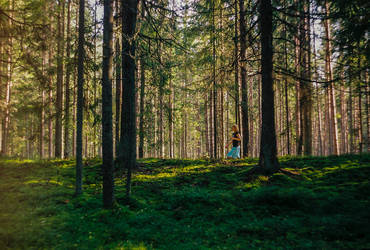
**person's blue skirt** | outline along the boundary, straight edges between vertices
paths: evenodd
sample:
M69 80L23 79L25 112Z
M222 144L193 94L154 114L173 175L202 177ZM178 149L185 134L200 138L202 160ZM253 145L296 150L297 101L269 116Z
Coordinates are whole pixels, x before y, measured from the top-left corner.
M236 158L240 158L240 146L236 146L238 147L232 147L232 148L228 154L227 155L228 158L231 158L229 157L236 159Z

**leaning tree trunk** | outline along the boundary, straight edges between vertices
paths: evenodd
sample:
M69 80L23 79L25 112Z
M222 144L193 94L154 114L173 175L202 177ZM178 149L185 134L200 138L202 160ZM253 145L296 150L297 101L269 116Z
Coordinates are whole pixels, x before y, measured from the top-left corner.
M112 120L112 99L113 55L112 56L113 48L113 0L104 0L104 15L103 48L103 56L102 79L102 145L103 167L103 203L105 208L109 208L113 206L114 196L114 183L113 174L114 170L113 163L113 143Z
M274 118L274 101L273 80L272 76L273 68L273 63L272 59L273 55L272 40L272 9L271 0L261 0L259 8L260 15L261 39L261 63L262 85L262 119L261 140L259 164L264 174L271 174L275 172L279 169L279 163L277 157L276 140L276 136Z
M121 130L120 153L120 163L123 168L127 169L126 190L126 198L129 199L131 192L131 172L136 163L136 122L135 99L135 50L134 37L136 25L138 1L136 0L122 0L121 4L122 18L122 78L123 88L121 116Z
M84 14L85 0L79 0L79 18L78 41L78 69L77 101L77 118L76 131L77 129L76 136L76 184L75 191L76 195L80 195L82 192L82 156L83 120L83 99L84 71L84 59L85 55L84 50L84 45L85 41L84 36L84 22L85 24Z

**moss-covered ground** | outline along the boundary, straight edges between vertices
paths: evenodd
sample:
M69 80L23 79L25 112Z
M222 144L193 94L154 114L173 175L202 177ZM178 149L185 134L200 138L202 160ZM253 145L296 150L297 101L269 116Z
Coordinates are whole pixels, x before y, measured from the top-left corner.
M148 159L142 160L139 168L134 174L133 180L132 199L129 205L125 204L125 180L117 175L116 182L116 194L117 202L113 210L101 209L102 184L100 159L85 160L84 173L84 195L74 199L74 160L33 161L29 160L0 159L0 249L222 249L370 249L370 154L326 157L295 158L291 157L280 158L281 167L299 174L293 175L278 173L270 177L258 176L251 178L247 173L258 160L252 159L228 162L213 162L206 160L168 160Z

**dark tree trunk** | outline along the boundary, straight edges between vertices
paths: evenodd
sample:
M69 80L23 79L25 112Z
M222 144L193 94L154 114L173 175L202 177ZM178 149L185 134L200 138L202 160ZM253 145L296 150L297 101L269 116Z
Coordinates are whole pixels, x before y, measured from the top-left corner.
M131 172L136 163L136 123L135 100L135 45L133 40L136 26L138 0L122 0L121 4L122 16L122 78L123 88L121 116L121 129L120 152L120 163L123 168L127 169L126 190L126 198L129 199L131 192Z
M71 66L70 62L71 42L70 28L71 22L71 1L73 0L68 0L67 15L67 41L66 56L68 61L66 67L65 93L65 107L64 128L64 158L68 158L70 155L70 136L69 138L70 132L70 84Z
M56 91L56 111L55 134L55 157L60 158L62 153L62 111L63 85L63 81L64 63L63 65L64 47L63 43L64 37L64 9L65 1L60 1L58 6L57 29L57 68Z
M103 48L102 86L102 134L103 178L103 203L105 208L109 208L113 206L114 197L113 158L113 143L112 120L112 99L113 55L113 0L104 0L104 15Z
M299 3L300 16L299 29L299 54L300 78L299 82L300 96L299 94L300 122L301 131L300 138L300 144L303 145L304 151L304 155L312 155L312 109L311 78L310 66L311 62L310 57L310 35L309 6L309 2L303 1Z
M120 40L119 36L117 35L115 43L115 78L116 76L115 82L116 86L115 105L116 109L115 120L115 148L116 156L117 158L119 154L120 128L120 118L121 110L120 112L121 104L122 88L121 71ZM117 16L120 11L119 6L119 0L115 0L116 2L115 7L117 14ZM116 22L116 27L118 28L120 24L120 22L118 18Z
M83 102L84 72L84 58L85 60L84 45L85 41L84 36L84 25L85 21L84 16L85 0L79 0L79 10L78 49L78 71L77 102L77 107L76 142L76 189L75 191L76 195L80 195L82 192L82 153L83 123Z
M239 124L239 111L238 113L239 107L239 56L238 51L239 53L238 42L238 35L239 37L238 30L238 0L235 0L235 8L234 19L235 17L234 24L234 34L235 38L234 39L234 43L235 69L235 73L234 78L235 78L234 82L235 94L235 124Z
M213 61L212 70L213 90L213 158L218 158L217 153L217 95L216 74L216 44L215 23L215 0L212 0L212 29L212 35Z
M259 164L265 174L271 174L275 172L279 169L279 163L277 157L276 140L276 136L274 118L274 97L272 73L273 69L273 63L272 59L273 55L272 40L272 9L271 0L261 0L260 6L260 18L259 16L261 32L261 63L262 85L262 121L261 140Z
M245 17L244 0L239 0L239 9L240 17L239 21L240 33L240 60L241 82L241 90L242 96L241 107L242 115L241 113L242 121L242 132L243 138L242 136L243 158L248 156L249 132L248 108L248 100L247 81L246 60L246 30L245 21L246 23Z
M138 150L139 158L143 158L144 156L144 111L145 87L145 70L144 61L142 57L139 64L140 66L140 105L139 124L139 148Z

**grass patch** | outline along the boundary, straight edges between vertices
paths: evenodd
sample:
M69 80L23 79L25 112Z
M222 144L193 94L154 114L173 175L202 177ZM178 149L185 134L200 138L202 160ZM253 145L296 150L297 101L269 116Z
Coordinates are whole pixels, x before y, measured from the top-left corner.
M102 190L101 163L99 159L90 159L84 162L84 194L74 199L74 161L65 160L40 161L9 159L0 159L0 249L174 249L272 249L321 249L370 249L370 208L370 154L326 157L284 157L280 159L282 167L300 173L299 178L278 173L269 177L260 176L249 182L246 173L257 163L257 159L230 161L191 160L175 159L171 160L151 159L140 160L140 166L133 174L133 199L129 206L124 204L125 179L116 177L116 194L117 202L113 210L102 210Z

